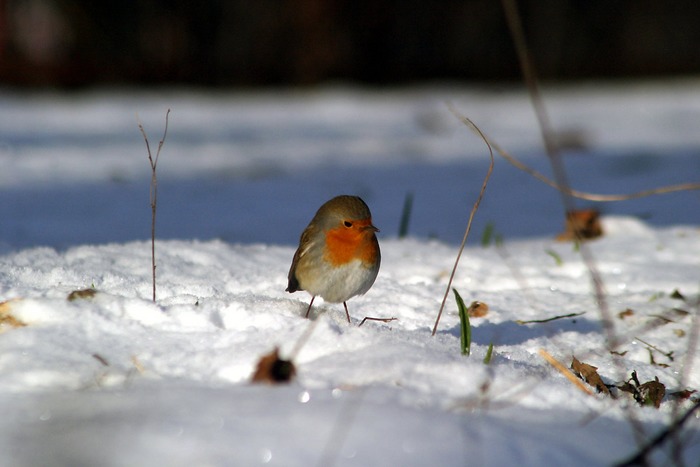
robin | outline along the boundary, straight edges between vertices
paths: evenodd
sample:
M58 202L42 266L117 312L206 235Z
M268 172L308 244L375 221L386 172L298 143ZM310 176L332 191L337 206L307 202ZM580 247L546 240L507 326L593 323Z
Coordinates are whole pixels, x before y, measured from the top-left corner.
M365 294L375 282L380 266L380 251L375 232L380 231L372 223L371 213L366 203L358 196L340 195L328 201L320 207L311 221L301 235L299 246L294 255L288 275L288 286L286 291L291 293L305 289L312 297L306 313L307 319L315 298L320 295L326 302L343 303L348 323L350 319L346 301L355 296Z

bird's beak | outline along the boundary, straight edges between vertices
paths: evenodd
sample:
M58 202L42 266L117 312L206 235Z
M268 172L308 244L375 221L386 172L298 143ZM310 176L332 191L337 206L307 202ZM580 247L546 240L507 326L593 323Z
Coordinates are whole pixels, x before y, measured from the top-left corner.
M378 228L371 224L368 225L363 227L362 230L370 230L374 232L378 232L380 231Z

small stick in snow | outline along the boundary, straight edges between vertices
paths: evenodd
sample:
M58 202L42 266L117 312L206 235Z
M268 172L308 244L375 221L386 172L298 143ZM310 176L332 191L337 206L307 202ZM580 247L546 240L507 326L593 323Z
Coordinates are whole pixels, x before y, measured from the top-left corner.
M145 370L145 368L140 361L136 355L131 356L131 361L134 367L138 372L140 374L144 374Z
M544 349L540 349L539 354L551 365L570 381L578 388L584 392L589 395L593 395L593 392L589 389L568 369Z
M109 362L102 356L99 354L95 353L91 355L93 356L92 357L99 362L104 366L110 366Z
M580 316L586 313L584 312L580 312L578 313L572 313L564 315L560 315L549 318L544 319L532 320L516 320L515 322L521 325L535 323L545 323L560 319L570 318Z
M152 301L156 302L156 274L155 251L155 230L157 203L157 180L156 171L158 159L167 134L170 109L168 109L165 118L165 127L163 136L158 145L155 158L152 157L149 141L144 128L139 120L138 127L142 134L146 145L148 158L152 170L150 189L150 202L152 214L151 233L151 247L152 269Z

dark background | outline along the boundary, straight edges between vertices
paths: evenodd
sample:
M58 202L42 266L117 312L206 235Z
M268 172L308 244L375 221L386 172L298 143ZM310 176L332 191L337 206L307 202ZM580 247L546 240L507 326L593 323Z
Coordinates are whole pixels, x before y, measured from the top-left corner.
M213 86L311 85L331 81L356 82L375 85L415 83L430 80L488 81L520 80L520 72L499 0L218 0L198 1L128 0L0 0L0 85L75 87L105 84L175 84ZM700 73L700 5L699 1L605 0L520 0L517 5L539 74L545 80L639 77Z

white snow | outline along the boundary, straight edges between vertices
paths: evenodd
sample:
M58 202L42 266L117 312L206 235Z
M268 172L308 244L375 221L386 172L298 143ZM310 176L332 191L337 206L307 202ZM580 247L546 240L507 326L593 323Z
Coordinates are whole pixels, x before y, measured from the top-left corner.
M605 236L587 244L603 280L619 356L610 353L588 270L574 245L553 240L564 224L558 194L499 160L453 285L468 303L476 299L490 306L486 318L472 318L472 355L461 355L457 309L451 292L436 336L430 336L465 223L486 171L488 154L482 143L451 117L443 102L450 101L508 151L547 172L528 96L516 89L444 87L395 90L327 89L220 94L183 90L142 92L105 90L73 95L0 93L0 303L27 327L5 328L0 340L0 465L14 466L435 465L607 465L626 459L693 403L675 403L667 393L700 387L700 353L697 347L700 249L699 192L685 192L603 206ZM565 153L573 186L590 191L621 193L699 179L700 80L587 85L544 90L555 127L580 134L587 149ZM353 324L348 326L342 306L316 301L311 321L303 318L310 296L285 293L287 271L300 233L322 201L341 193L361 194L372 209L382 251L382 268L371 291L348 302ZM658 377L668 390L660 409L638 406L631 398L584 394L539 356L543 348L568 367L573 356L596 367L606 383L622 383L636 370L641 383ZM157 302L151 300L149 169L136 115L143 122L154 150L162 134L165 108L171 108L169 131L160 160L156 254ZM279 346L283 358L293 357L298 377L289 385L254 385L249 382L259 358ZM674 451L693 466L700 455L700 423L696 415L685 424L679 444L666 443L649 458L654 465L668 465ZM409 238L396 238L402 204L407 191L415 196ZM480 247L480 235L489 221L504 238L502 246ZM539 324L518 324L515 320L538 320L572 313L583 315ZM95 297L67 301L69 292L94 287ZM398 318L391 323L359 322L365 316ZM482 363L490 342L494 346L491 364ZM675 289L686 295L686 301L670 297ZM617 315L628 308L635 312L624 320Z

